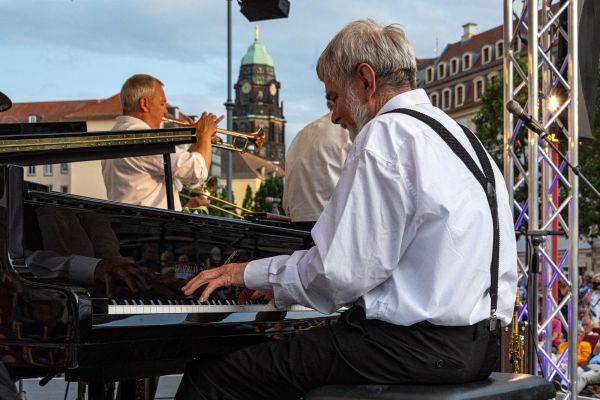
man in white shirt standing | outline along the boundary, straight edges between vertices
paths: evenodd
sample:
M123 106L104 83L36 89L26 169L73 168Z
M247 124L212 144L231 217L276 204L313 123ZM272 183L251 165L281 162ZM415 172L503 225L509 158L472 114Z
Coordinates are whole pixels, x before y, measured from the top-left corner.
M167 209L167 197L163 156L158 155L102 160L102 171L108 199L126 203ZM120 93L123 115L118 117L112 131L129 130L159 129L167 110L167 102L162 82L149 75L139 74L131 77L124 83ZM178 194L185 185L191 188L199 187L207 178L212 156L212 139L216 128L223 116L218 118L212 113L203 113L196 125L196 142L189 147L187 151L177 149L171 156L173 180L174 206L177 211L182 209ZM195 203L190 206L200 205Z
M290 145L286 155L286 171L283 198L284 213L291 218L294 225L300 229L311 229L328 202L338 181L345 160L352 143L348 130L336 125L331 122L331 113L327 113L309 124L299 131Z
M316 72L325 85L327 99L333 102L332 120L356 135L333 195L311 232L315 246L307 250L246 263L234 263L200 273L182 289L187 295L206 284L199 300L205 301L210 293L220 286L241 286L274 293L275 304L300 304L328 313L350 305L335 325L300 334L289 339L239 350L215 362L203 363L202 359L189 364L175 399L297 399L315 387L335 383L423 384L458 383L483 379L490 374L499 354L499 326L510 323L517 280L516 247L511 208L502 175L476 138L431 104L425 91L416 88L416 60L411 46L399 26L382 26L369 19L348 24L333 38L319 58Z

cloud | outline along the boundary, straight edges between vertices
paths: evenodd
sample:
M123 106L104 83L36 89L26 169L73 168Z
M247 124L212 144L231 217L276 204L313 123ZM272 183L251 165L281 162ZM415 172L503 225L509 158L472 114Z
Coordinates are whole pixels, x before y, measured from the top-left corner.
M60 100L95 97L108 97L117 92L125 79L135 73L143 72L155 75L164 82L169 100L187 113L197 114L205 110L223 113L227 89L227 57L226 2L222 0L102 0L0 0L0 38L0 54L4 55L0 68L0 90L10 94L14 101ZM315 64L320 53L332 36L351 20L370 17L384 24L399 23L403 25L419 57L433 57L437 37L440 53L446 43L460 40L464 22L478 22L480 32L502 23L502 4L497 0L456 0L452 2L437 0L291 0L290 18L260 22L261 40L273 58L277 77L281 81L288 143L296 132L312 120L325 113L323 86L316 77ZM255 23L250 23L241 15L236 1L232 1L232 69L233 83L237 80L241 58L253 40Z

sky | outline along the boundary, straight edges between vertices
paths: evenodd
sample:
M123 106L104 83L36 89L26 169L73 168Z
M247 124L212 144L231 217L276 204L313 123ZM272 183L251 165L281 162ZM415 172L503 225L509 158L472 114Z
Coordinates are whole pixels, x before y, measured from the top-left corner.
M103 99L116 94L125 80L135 73L148 73L163 81L169 104L179 106L184 113L199 115L203 110L225 115L224 103L227 97L227 0L0 0L0 90L16 102L93 99ZM466 21L478 23L477 33L502 24L502 0L290 0L289 18L259 22L261 43L265 45L274 62L276 77L281 83L280 99L284 104L287 145L302 127L326 112L324 89L315 72L316 61L329 40L346 24L356 19L371 18L382 24L396 23L403 26L418 58L429 58L442 51L446 44L459 41ZM232 83L237 80L241 59L253 41L256 22L249 22L239 11L237 0L231 2L232 16Z

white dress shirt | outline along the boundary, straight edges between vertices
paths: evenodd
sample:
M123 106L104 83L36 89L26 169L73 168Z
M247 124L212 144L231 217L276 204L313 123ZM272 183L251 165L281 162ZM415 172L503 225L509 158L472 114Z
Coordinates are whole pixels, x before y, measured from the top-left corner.
M331 122L331 114L329 113L309 124L298 132L291 144L286 155L285 173L285 182L283 196L283 204L286 215L292 218L292 221L316 221L330 198L338 180L348 152L352 143L347 130Z
M382 114L397 108L414 109L435 118L453 134L479 165L476 155L460 126L441 110L432 106L425 92L419 89L400 94L386 103L375 118L366 124L356 138L348 156L335 191L312 231L315 247L294 253L250 262L245 271L245 283L249 288L273 291L278 304L299 303L329 314L343 305L358 301L364 304L367 317L407 326L423 321L446 326L472 325L490 317L490 267L493 242L492 218L484 191L473 175L438 134L419 120L404 114ZM511 208L502 175L492 161L496 182L500 231L499 293L497 316L505 324L509 324L514 304L517 279L517 255Z
M113 201L159 208L167 209L166 187L162 154L145 156L106 160L102 160L102 171L108 199ZM175 210L182 210L178 194L182 189L184 185L193 188L200 186L206 179L208 175L208 168L202 155L197 152L189 152L176 147L176 153L170 153L173 179L173 190ZM118 116L113 130L142 130L151 128L143 121L130 116Z

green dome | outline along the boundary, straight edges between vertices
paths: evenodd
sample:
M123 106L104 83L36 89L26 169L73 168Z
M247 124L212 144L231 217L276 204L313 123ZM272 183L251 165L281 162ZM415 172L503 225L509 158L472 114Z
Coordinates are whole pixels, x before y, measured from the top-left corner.
M250 45L246 53L242 59L242 65L257 64L261 64L270 66L274 68L272 57L268 53L264 45L259 43L258 26L257 26L255 35L255 39L254 44Z

